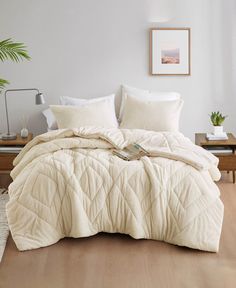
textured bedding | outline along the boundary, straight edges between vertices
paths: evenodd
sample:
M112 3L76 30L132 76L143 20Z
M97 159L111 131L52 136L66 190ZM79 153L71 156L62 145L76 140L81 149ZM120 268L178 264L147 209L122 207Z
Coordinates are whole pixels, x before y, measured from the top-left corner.
M217 168L218 161L216 157L194 144L180 133L156 132L142 130L114 129L106 129L94 127L84 127L79 129L56 130L36 137L28 144L24 148L14 161L14 168L11 174L14 181L9 188L10 200L7 205L7 215L12 236L19 250L27 250L47 246L55 243L63 237L84 237L93 235L99 232L122 233L128 234L137 239L141 238L161 240L173 244L214 252L218 251L223 217L223 205L220 199L220 192L214 181L220 179L220 174ZM151 157L144 157L139 160L131 161L125 161L112 154L112 148L121 149L133 142L137 142L150 152Z

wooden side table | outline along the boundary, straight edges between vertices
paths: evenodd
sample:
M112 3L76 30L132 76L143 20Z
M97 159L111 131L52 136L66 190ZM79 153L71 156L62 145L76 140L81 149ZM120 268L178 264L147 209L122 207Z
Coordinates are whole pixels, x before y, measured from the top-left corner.
M218 166L219 170L224 171L228 171L226 172L232 171L233 177L233 183L235 183L236 177L235 178L236 164L236 139L232 133L228 133L228 140L217 140L211 141L207 140L206 135L205 133L196 133L195 136L195 144L200 146L204 148L217 146L224 147L232 149L233 153L227 154L216 154L212 153L219 158L219 164Z
M13 168L13 161L18 154L19 153L5 153L0 151L0 176L2 176L0 179L6 177L8 178L8 183L10 178L9 175L10 173ZM23 147L29 142L33 139L33 135L31 132L27 138L21 138L21 136L19 135L17 135L17 139L13 140L0 140L0 147L9 147L18 146ZM1 182L4 182L4 180L2 181L0 181L0 186L9 186L7 185L3 185Z

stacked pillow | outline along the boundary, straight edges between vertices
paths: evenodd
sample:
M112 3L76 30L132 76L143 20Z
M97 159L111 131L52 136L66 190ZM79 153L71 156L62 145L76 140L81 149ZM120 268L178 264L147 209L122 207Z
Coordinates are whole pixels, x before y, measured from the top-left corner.
M142 129L156 131L164 131L175 132L179 130L179 123L180 115L182 108L183 104L183 100L180 98L180 94L175 92L158 92L156 93L138 89L127 86L122 86L122 99L120 112L119 116L120 124L120 128L135 129Z
M47 109L43 111L42 110L42 114L43 114L45 118L47 123L47 127L48 131L50 131L58 129L58 127L57 122L53 113L49 107L48 109Z
M115 113L114 100L114 95L110 96L94 100L96 101L91 100L85 101L81 104L75 104L77 99L71 100L74 101L74 105L51 105L50 107L57 121L58 127L59 129L68 128L76 128L84 126L96 126L108 128L117 128L118 124Z
M48 130L52 130L66 128L78 128L84 126L99 126L107 128L118 128L118 123L115 112L115 108L114 101L115 96L113 93L112 95L104 97L92 99L84 99L68 97L61 97L60 101L62 105L50 105L50 108L42 112L46 118L48 126Z
M179 93L175 92L151 92L147 90L140 89L133 87L125 85L122 85L122 95L120 111L119 115L119 119L121 122L123 114L125 105L126 105L127 95L132 95L136 98L145 101L167 101L178 100L181 98Z
M183 102L179 93L173 92L152 92L124 85L122 87L122 98L119 116L120 128L135 129L141 129L157 131L167 131L174 132L179 130L179 120ZM62 105L51 105L49 109L42 111L47 120L49 130L68 128L77 128L83 126L98 126L108 128L118 128L118 123L115 112L114 95L92 99L83 99L68 97L61 97L60 101Z

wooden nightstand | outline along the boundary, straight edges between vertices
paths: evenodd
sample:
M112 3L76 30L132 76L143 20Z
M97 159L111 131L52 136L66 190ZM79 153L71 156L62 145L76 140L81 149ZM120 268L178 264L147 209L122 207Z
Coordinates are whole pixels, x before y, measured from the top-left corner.
M1 180L2 177L3 179L3 175L7 175L8 180L7 182L9 182L9 175L11 171L13 168L13 162L14 158L19 154L17 153L4 153L0 151L0 176L2 176L1 178L0 177L0 187L6 186L8 185L3 185L1 182L6 183L6 181L6 180L1 181ZM8 141L4 140L0 140L0 146L9 147L15 146L19 146L23 147L29 142L33 139L33 134L32 136L31 132L27 138L21 138L21 136L19 135L17 135L17 139L15 140L10 140Z
M204 133L196 133L195 136L195 144L200 146L204 148L217 146L224 147L228 147L232 149L233 153L229 154L214 154L215 156L219 158L219 167L218 165L219 170L224 171L232 171L233 177L233 183L235 183L236 160L236 139L232 133L228 133L228 140L224 140L210 141L206 139L206 134Z

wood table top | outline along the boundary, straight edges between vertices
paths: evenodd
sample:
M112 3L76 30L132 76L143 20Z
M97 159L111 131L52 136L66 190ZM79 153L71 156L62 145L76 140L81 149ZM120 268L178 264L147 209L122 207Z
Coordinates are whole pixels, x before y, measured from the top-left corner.
M195 144L199 145L200 146L232 146L236 146L236 139L232 133L227 133L228 137L228 139L226 140L207 140L206 135L206 133L196 133L195 136Z
M18 134L17 133L17 138L14 140L1 140L0 138L0 146L24 146L33 139L33 134L31 133L30 132L27 138L23 138Z

